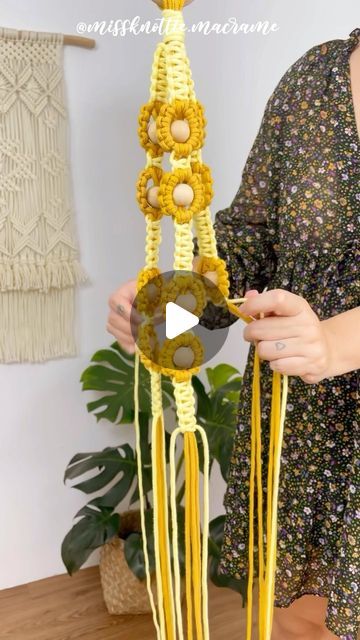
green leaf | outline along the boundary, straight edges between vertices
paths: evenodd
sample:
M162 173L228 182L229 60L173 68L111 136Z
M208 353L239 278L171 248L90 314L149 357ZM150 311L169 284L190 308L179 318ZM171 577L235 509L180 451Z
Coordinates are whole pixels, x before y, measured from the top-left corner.
M213 368L207 368L206 372L210 386L212 391L215 391L220 388L224 386L229 380L229 379L235 375L239 376L239 371L234 367L230 365L226 364L220 364Z
M87 510L87 515L74 525L65 537L62 544L61 551L62 559L68 572L70 575L79 570L94 550L98 548L119 534L120 522L120 518L119 514L112 514L107 511L91 510Z
M142 533L131 533L126 539L124 545L124 553L128 566L137 577L142 580L146 577L145 562L143 548ZM151 574L155 569L154 537L153 534L153 511L148 509L145 513L145 522L147 538L147 548L149 560L149 569Z
M106 419L113 423L122 424L131 424L134 419L134 370L135 358L120 347L116 341L108 348L97 351L92 357L92 364L84 370L81 376L82 389L101 392L101 397L88 403L87 407L89 412L93 412L97 419ZM144 366L140 362L139 373L139 410L149 416L151 412L150 377ZM173 391L170 379L164 379L162 385L164 409L173 405Z
M103 495L92 500L88 504L103 508L107 507L115 509L129 493L135 480L136 484L130 501L131 505L139 499L138 488L137 463L135 453L128 444L113 448L109 447L100 452L78 454L72 458L66 470L64 480L75 479L88 472L96 469L97 473L92 477L73 485L73 487L89 495L95 491L104 490ZM146 464L142 464L143 488L145 495L152 490L152 471L150 453L146 452ZM110 488L106 489L109 483L113 483Z
M133 533L126 538L124 545L124 553L129 567L140 580L144 579L146 575L143 548L142 533ZM185 513L183 507L178 507L177 513L178 515L178 552L180 568L180 574L184 576L185 570ZM153 511L148 509L145 513L145 518L147 535L149 563L151 572L155 571L155 558L153 528ZM170 547L171 563L173 563L173 554L172 539L170 535ZM171 522L170 513L169 511L169 523Z
M197 414L202 416L204 420L210 414L211 410L211 402L209 397L202 382L197 376L193 376L192 381L192 385L196 396L197 404Z
M134 453L129 445L127 444L113 448L109 447L100 452L79 454L71 460L65 473L65 480L77 478L90 470L97 469L96 475L73 486L87 494L103 489L121 473L121 477L118 481L118 486L117 490L120 497L120 501L126 496L131 486L136 475L136 461Z
M212 369L206 369L211 391L207 394L201 382L196 381L194 387L197 397L197 422L205 429L209 444L211 462L214 458L219 464L223 478L226 480L233 446L233 439L236 427L238 403L242 380L237 369L229 365L222 364Z

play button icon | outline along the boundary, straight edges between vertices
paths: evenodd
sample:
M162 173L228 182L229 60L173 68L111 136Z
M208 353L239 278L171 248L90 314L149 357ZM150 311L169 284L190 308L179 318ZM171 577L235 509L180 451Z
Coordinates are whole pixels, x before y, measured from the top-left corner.
M182 307L172 302L166 303L166 338L173 339L199 324L199 318Z
M143 358L162 368L166 361L166 368L176 370L189 368L181 363L191 360L191 344L201 345L202 357L201 365L212 359L222 347L227 337L229 328L238 319L229 313L225 299L215 284L205 277L195 272L183 271L169 271L144 280L144 284L138 291L132 307L142 316L143 322L138 326L137 322L131 322L134 338ZM168 364L173 362L173 368Z

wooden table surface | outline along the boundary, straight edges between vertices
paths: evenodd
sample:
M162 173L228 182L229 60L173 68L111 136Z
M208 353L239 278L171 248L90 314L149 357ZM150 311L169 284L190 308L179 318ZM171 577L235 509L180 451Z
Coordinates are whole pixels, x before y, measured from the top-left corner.
M98 566L80 571L71 578L66 575L57 576L11 589L0 591L0 640L155 640L155 635L151 615L129 616L111 616L107 613L102 596ZM210 584L209 591L209 607L211 640L245 640L245 611L242 607L242 600L241 596L227 589L219 589Z

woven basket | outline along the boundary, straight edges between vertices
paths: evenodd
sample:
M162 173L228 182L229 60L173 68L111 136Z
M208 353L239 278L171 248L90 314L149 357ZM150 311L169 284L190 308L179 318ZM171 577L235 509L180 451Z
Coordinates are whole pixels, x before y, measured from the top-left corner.
M113 615L136 614L143 614L151 612L151 608L145 580L141 581L135 576L129 568L124 555L124 541L120 538L115 538L101 548L100 557L100 575L104 599L108 612ZM152 581L152 591L154 595L155 604L157 602L155 578Z

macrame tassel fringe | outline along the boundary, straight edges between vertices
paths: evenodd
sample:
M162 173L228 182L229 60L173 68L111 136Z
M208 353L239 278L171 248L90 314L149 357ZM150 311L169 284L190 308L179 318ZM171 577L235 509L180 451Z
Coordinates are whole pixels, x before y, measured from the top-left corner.
M167 492L165 446L163 415L154 415L153 421L152 440L152 451L153 499L154 517L153 521L155 546L156 578L158 597L158 605L161 631L166 640L175 640L176 636L174 607L173 602L173 590L170 559L169 530Z
M44 264L37 264L33 262L12 262L10 265L5 262L0 262L0 292L18 290L24 291L35 290L43 292L47 292L52 288L62 288L71 287L88 281L88 275L78 260L69 261L66 260L62 261L51 261Z
M76 341L74 335L74 319L75 291L74 287L68 287L64 289L50 289L48 293L44 293L36 291L5 291L0 296L0 362L4 363L19 362L39 362L58 357L73 356L77 355Z

